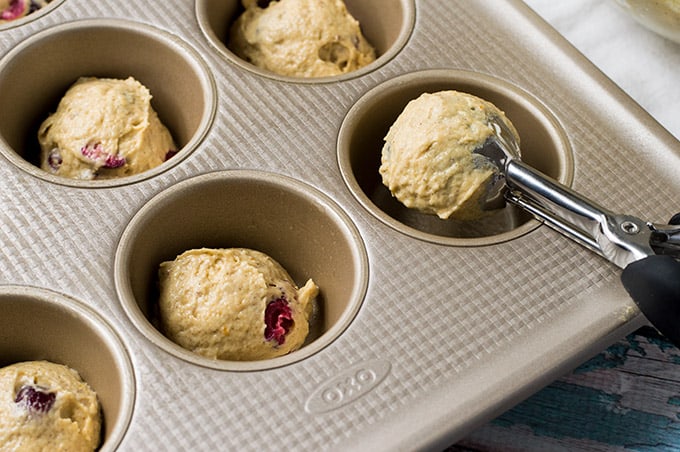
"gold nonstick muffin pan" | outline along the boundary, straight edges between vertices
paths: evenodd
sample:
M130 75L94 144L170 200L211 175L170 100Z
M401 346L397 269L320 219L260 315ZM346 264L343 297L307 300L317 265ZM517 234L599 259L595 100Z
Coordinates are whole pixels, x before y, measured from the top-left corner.
M102 450L268 450L390 450L445 447L645 322L621 285L616 267L511 206L474 225L445 221L407 211L384 190L378 172L382 138L407 102L422 93L452 88L485 98L504 110L521 134L523 161L613 210L664 222L680 208L680 144L521 1L349 0L345 2L379 52L376 62L344 76L302 80L268 73L238 59L225 45L228 28L240 8L236 0L128 2L61 0L35 15L0 29L0 365L30 359L49 359L75 367L101 397L105 424ZM300 285L312 277L320 288L319 309L304 347L286 356L258 362L213 361L188 352L165 338L157 327L157 265L188 249L202 247L252 247L277 259ZM147 173L118 180L77 181L58 178L38 169L37 128L79 76L134 77L151 90L153 106L181 149L175 157Z

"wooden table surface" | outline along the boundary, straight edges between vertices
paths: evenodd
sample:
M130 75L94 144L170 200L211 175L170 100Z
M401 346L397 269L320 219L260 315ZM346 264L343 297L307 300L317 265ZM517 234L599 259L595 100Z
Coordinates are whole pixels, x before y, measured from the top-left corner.
M523 402L485 425L454 446L448 448L446 452L499 450L506 451L680 451L680 350L662 337L652 327L645 327L618 342ZM613 0L524 0L673 134L680 139L680 45L660 37L640 26L624 13ZM680 200L676 200L675 210L680 212Z
M680 350L668 342L650 327L644 327L613 345L587 362L481 428L446 452L499 450L508 451L600 451L621 450L644 451L680 451Z

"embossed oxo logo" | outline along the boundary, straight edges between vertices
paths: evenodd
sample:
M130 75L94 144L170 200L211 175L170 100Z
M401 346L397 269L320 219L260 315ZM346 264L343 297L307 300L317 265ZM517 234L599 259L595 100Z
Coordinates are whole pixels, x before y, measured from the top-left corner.
M339 408L352 402L363 396L376 387L389 373L391 365L388 361L376 360L360 364L346 370L321 386L310 395L305 404L305 410L310 413L324 413Z

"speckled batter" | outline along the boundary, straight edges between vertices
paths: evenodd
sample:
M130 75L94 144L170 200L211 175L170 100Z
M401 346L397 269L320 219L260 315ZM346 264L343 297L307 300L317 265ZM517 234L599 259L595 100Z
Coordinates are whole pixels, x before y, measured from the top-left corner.
M309 330L309 320L318 288L311 279L299 290L287 272L275 261L265 254L255 250L239 248L221 249L204 249L187 250L173 261L163 262L159 270L160 290L160 312L162 329L169 338L186 349L212 359L248 361L265 359L283 355L299 348L304 342Z
M100 442L101 417L99 404L95 393L80 377L77 372L65 366L45 361L31 361L11 365L0 369L0 449L10 451L55 451L74 452L95 450Z
M480 200L486 193L486 184L497 170L484 158L472 153L494 133L488 123L490 116L498 116L505 121L516 136L516 131L503 112L489 102L472 95L455 91L441 91L434 93L426 93L409 103L391 127L386 136L381 158L380 172L384 184L397 199L407 207L438 216L443 219L453 218L461 220L477 219L483 215Z
M44 0L0 0L0 24L19 19L26 16L47 5L48 1Z
M88 180L117 178L141 173L161 164L176 153L176 147L168 130L160 121L150 102L152 97L148 89L130 76L126 80L99 78L80 78L67 92L61 100L56 111L43 122L37 135L41 148L41 168L50 173L67 178Z
M260 8L255 0L242 0L246 10L233 24L230 35L229 48L240 57L257 66L282 75L301 77L318 77L338 75L359 69L375 60L375 51L362 34L359 23L348 12L343 0L287 0L273 1L265 8Z

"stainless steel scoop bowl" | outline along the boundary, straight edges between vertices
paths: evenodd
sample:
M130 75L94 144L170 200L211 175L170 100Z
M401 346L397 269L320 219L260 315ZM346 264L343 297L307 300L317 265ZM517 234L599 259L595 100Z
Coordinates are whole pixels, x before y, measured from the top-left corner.
M481 160L476 166L487 166L490 164L498 170L494 176L487 184L485 197L481 200L482 204L482 210L488 211L498 209L505 206L506 180L505 175L507 166L511 160L518 160L522 157L520 147L513 133L504 121L497 114L490 117L488 125L492 128L494 132L481 147L476 148L473 152L473 157Z
M676 215L666 224L656 224L628 215L611 212L522 162L519 145L505 123L498 116L490 117L488 125L495 131L488 141L473 151L477 158L485 158L499 170L487 187L487 198L483 202L482 208L486 210L501 207L505 200L526 210L559 232L597 253L624 270L622 277L623 284L642 312L655 327L680 347L680 250L680 218Z

